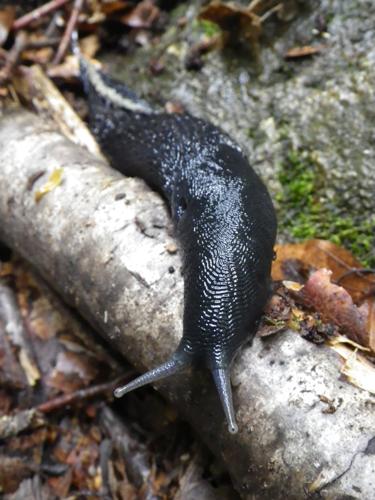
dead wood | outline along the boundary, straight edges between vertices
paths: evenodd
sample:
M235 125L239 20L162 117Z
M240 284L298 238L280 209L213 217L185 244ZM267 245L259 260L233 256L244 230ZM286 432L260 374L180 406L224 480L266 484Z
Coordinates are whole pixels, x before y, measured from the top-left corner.
M172 242L168 214L162 200L148 189L140 179L126 179L78 146L72 144L43 120L27 112L19 111L3 116L0 126L0 238L31 262L52 286L141 372L165 360L176 346L181 334L181 315L183 302L179 255L166 250ZM324 498L372 498L375 490L375 440L374 397L340 380L340 361L333 351L309 343L291 331L264 340L256 339L252 347L245 347L233 366L234 399L240 431L235 437L228 434L216 393L206 373L184 374L159 385L161 392L172 401L210 447L225 462L237 488L245 498L300 499L318 492ZM51 190L43 189L51 175L58 169L62 180ZM334 402L335 412L325 413L324 397Z

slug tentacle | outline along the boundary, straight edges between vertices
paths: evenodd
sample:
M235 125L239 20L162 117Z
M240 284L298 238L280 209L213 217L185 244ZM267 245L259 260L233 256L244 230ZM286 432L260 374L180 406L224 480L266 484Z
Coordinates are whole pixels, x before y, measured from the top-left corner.
M226 418L228 425L228 431L232 434L238 433L238 428L235 415L233 404L231 385L230 378L230 373L229 369L225 368L212 369L212 373L214 380Z
M157 367L149 371L135 379L129 383L121 387L115 389L114 393L115 397L120 398L125 394L148 384L153 383L162 379L166 378L183 370L190 364L188 360L183 358L179 357L175 354L168 361Z

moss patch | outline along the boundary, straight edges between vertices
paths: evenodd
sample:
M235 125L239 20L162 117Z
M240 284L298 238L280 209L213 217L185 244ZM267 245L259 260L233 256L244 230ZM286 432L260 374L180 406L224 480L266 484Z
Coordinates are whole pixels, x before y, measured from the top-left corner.
M279 224L282 230L290 235L294 240L301 240L313 238L319 238L328 240L347 248L367 267L375 267L375 215L370 219L363 218L360 213L356 216L350 215L345 211L345 207L339 207L335 199L329 200L325 197L326 188L322 174L312 155L308 153L295 150L290 150L279 170L278 177L283 191L276 197L279 204Z
M193 31L197 31L203 34L207 37L210 38L215 36L221 33L221 30L219 26L215 23L211 21L203 19L195 19L192 24Z

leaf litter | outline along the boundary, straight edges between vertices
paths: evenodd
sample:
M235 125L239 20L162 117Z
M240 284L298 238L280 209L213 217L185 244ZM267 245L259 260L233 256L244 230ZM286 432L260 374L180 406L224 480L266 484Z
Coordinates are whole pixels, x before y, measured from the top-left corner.
M59 497L65 497L80 491L123 498L153 497L157 493L168 499L183 493L190 475L200 486L200 458L196 459L196 452L187 446L182 455L190 457L187 469L180 464L168 469L157 468L154 453L138 439L132 444L139 452L142 482L134 481L129 471L134 465L130 456L122 453L130 441L115 441L110 429L122 424L121 435L127 429L107 404L111 397L108 383L102 383L103 371L113 377L122 372L109 353L97 352L94 346L80 346L87 353L78 359L69 346L81 344L62 317L49 303L40 304L41 290L25 269L10 264L0 266L0 280L17 284L17 299L33 350L26 341L16 346L6 333L0 319L0 409L4 411L3 428L8 440L0 449L0 484L5 492L23 489L22 479L43 474L48 479L39 483L41 488ZM343 359L342 374L355 385L375 394L374 356L375 348L375 308L374 303L375 273L363 268L347 250L322 240L311 240L303 243L278 246L272 273L276 286L259 334L263 336L276 334L290 327L312 342L329 345ZM115 21L128 31L127 44L151 44L163 24L163 12L153 0L144 0L136 4L122 0L75 2L53 0L24 15L15 9L0 9L0 97L18 98L11 79L17 69L22 76L35 61L44 68L49 77L69 84L77 80L78 66L75 56L65 54L71 29L80 29L81 51L93 58L103 42L102 27ZM285 1L255 0L245 7L238 2L213 1L201 9L199 19L205 22L206 35L191 48L192 69L201 69L201 54L230 43L242 41L252 47L257 46L265 21L272 16L288 21L293 14ZM326 47L303 46L291 48L284 56L289 59L299 59L317 54ZM37 192L36 202L57 187L61 181L61 175L55 171L53 177ZM32 378L28 363L21 359L31 360L41 378ZM48 446L50 464L43 463L40 451ZM163 72L163 65L155 61L153 75ZM58 409L71 404L71 410L58 416ZM176 416L161 420L173 425ZM200 493L207 489L207 481L202 482ZM176 470L181 482L171 479ZM45 415L50 412L54 416L46 422ZM172 411L164 408L159 416ZM10 469L17 479L8 477ZM107 427L102 423L109 420L112 424ZM31 454L25 453L31 448L35 451Z
M195 490L199 498L234 498L228 477L223 477L211 468L215 461L193 438L187 426L177 419L177 413L149 387L123 401L113 402L113 389L135 375L129 368L125 374L124 361L117 358L60 300L30 269L22 260L14 259L4 262L0 261L0 490L5 500L14 494L22 497L28 481L32 481L34 494L44 498L102 497L123 500L149 498L180 498L186 488L186 479L195 463L200 463L195 475ZM28 366L21 362L23 352L27 353L40 376L35 382L30 379ZM215 488L210 484L219 478L220 488Z
M277 284L276 292L269 304L265 319L265 335L273 334L281 329L290 328L296 330L304 337L318 344L324 343L340 355L343 362L341 372L350 383L375 394L375 270L364 269L349 251L333 243L322 240L309 240L301 243L281 245L276 246L277 257L273 264L272 276Z

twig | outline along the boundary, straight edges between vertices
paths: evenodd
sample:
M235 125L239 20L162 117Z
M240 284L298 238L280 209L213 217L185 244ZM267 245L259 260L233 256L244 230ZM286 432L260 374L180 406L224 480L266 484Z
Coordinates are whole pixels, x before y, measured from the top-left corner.
M276 12L280 11L282 9L283 5L280 3L278 4L263 14L260 18L260 22L263 23L272 15Z
M23 370L29 385L33 386L41 377L41 375L35 354L24 324L15 292L7 285L0 283L0 317L4 325L9 338L12 345L18 347L18 360Z
M41 6L19 18L14 21L12 28L14 30L18 30L24 28L32 22L50 13L72 0L51 0L51 1Z
M39 40L34 41L27 43L25 49L38 49L48 47L52 47L58 45L60 38L58 37L55 37L51 38L46 38Z
M375 276L375 269L359 268L353 268L345 272L337 278L336 283L338 284L344 279L349 276L353 274L363 277L363 275L368 274L374 274ZM370 282L372 282L375 286L375 283L372 279Z
M353 270L359 269L363 269L361 268L353 268L340 258L336 255L326 249L321 249L321 250L343 267L345 270L346 268L348 275L349 273L350 275ZM375 284L373 280L366 277L365 274L371 274L375 271L370 269L369 271L364 271L360 272L362 279L371 285ZM338 278L341 282L344 278L346 273L344 273Z
M55 36L58 32L58 20L60 16L60 12L55 12L46 29L44 33L47 38L49 38Z
M84 0L75 0L67 25L54 59L52 63L56 65L59 64L63 57L69 45L71 39L72 33L77 23L79 14L82 8Z
M27 44L28 38L25 32L21 32L17 34L14 45L8 53L6 58L6 62L4 66L0 72L0 82L5 83L10 77L13 69L16 65L22 52L25 48Z
M21 94L25 95L26 99L30 99L36 110L49 115L58 126L62 133L75 143L79 144L87 149L98 158L103 158L98 145L85 123L80 118L57 88L45 74L40 66L35 65L28 69L26 80L26 86L21 86L17 89Z
M94 397L102 393L112 391L126 380L130 379L131 373L124 376L119 377L109 382L78 390L73 393L54 398L37 406L36 410L42 413L49 413L77 402Z
M56 37L55 38L45 39L33 41L29 41L25 32L20 32L16 37L15 43L9 52L6 51L0 48L0 59L5 61L4 67L0 71L0 84L6 83L10 78L15 67L18 63L22 52L29 49L39 49L47 47L52 47L58 45L60 39Z

